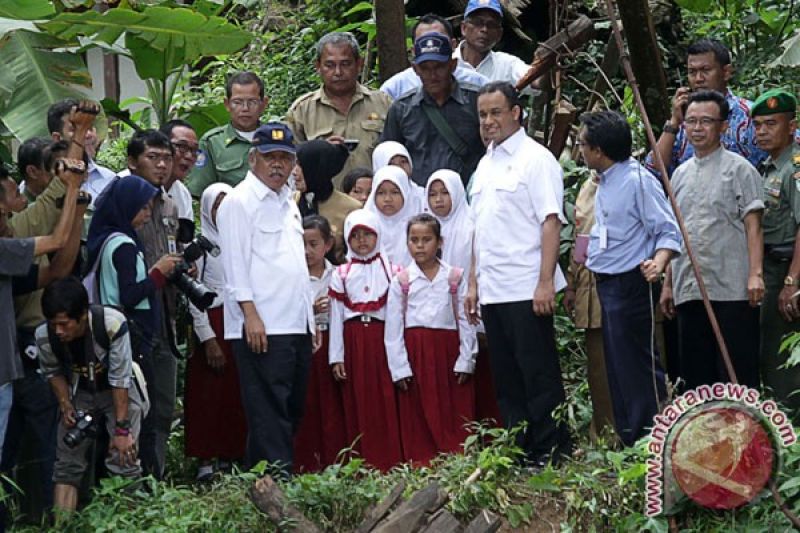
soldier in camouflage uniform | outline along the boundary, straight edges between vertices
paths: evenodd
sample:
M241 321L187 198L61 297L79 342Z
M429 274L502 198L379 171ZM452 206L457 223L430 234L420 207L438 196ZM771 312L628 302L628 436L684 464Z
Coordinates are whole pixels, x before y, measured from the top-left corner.
M765 92L754 104L751 110L758 146L770 155L760 167L763 179L765 209L762 223L765 249L763 270L766 291L761 310L761 329L760 358L763 384L774 392L775 397L789 408L796 424L800 413L800 396L791 394L800 388L800 365L787 369L781 368L788 356L788 352L781 352L780 345L786 335L800 331L800 303L795 295L800 289L800 247L796 245L800 226L800 149L793 141L797 124L796 117L797 100L787 91L777 89Z

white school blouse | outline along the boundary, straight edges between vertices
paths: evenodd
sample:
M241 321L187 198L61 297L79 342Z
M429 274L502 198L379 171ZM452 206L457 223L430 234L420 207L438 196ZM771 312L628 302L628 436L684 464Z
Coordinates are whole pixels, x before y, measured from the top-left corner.
M220 205L218 216L221 254L225 277L224 319L225 318L225 339L241 339L243 335L244 318L239 302L253 301L268 335L303 334L315 331L310 282L305 256L301 216L288 187L284 185L279 192L275 192L259 180L252 172L248 172L244 180L238 184Z
M516 132L499 145L492 143L476 169L472 191L472 205L475 215L475 250L480 302L484 305L532 300L539 279L541 256L541 227L546 217L555 214L565 223L562 212L563 196L563 182L561 166L549 150L527 136L520 127ZM556 263L554 279L555 290L559 291L567 285L561 267Z
M454 367L453 372L473 373L477 348L476 334L473 326L469 324L463 309L463 303L467 292L468 280L462 276L458 288L457 306L459 319L457 327L453 309L448 276L452 267L440 261L440 268L433 280L429 280L414 262L407 268L409 277L409 290L407 308L404 321L403 312L403 298L401 285L396 275L392 281L386 310L385 341L388 362L393 382L412 376L404 339L404 328L420 327L434 329L459 330L460 343L459 356Z

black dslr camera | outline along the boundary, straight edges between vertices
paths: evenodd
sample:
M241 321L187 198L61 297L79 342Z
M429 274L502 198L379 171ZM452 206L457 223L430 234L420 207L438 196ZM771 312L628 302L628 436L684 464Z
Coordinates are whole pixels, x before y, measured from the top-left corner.
M75 414L76 422L75 426L69 429L63 438L63 442L70 448L75 448L84 440L88 437L95 438L97 431L95 416L90 412L78 409Z
M192 263L207 253L215 257L219 255L220 249L201 234L199 235L184 248L182 262L178 264L169 279L182 293L186 295L193 305L201 311L205 311L213 302L217 294L202 283L192 278L188 273Z

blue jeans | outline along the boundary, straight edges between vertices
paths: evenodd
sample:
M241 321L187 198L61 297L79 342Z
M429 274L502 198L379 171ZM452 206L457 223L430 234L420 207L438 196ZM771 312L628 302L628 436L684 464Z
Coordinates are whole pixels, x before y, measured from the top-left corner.
M0 386L0 455L2 455L2 449L5 438L6 431L13 398L12 382L8 382Z

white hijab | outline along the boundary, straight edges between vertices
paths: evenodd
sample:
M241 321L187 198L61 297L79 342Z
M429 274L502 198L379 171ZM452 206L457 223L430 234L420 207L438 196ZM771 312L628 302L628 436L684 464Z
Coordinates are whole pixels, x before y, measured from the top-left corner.
M410 201L411 197L409 180L404 170L397 166L389 165L380 169L374 174L372 191L365 204L364 209L374 213L378 218L382 235L382 250L391 264L406 267L412 261L407 244L407 223L409 219L420 212L417 202ZM381 184L387 181L391 182L397 186L401 192L404 202L402 208L392 216L386 216L379 211L376 204L376 195Z
M372 155L373 173L377 173L380 169L390 165L391 159L396 156L401 155L407 158L410 168L413 169L413 161L406 147L400 143L395 141L384 141L376 146ZM424 194L424 188L412 181L410 176L407 176L408 180L411 199L409 200L415 205L413 209L417 212L422 212L427 210Z
M441 222L443 240L442 257L444 262L450 265L462 268L468 275L471 265L473 238L475 225L473 212L466 201L465 190L459 174L451 170L443 169L435 171L429 178L425 190L426 199L434 181L441 181L450 195L452 206L449 215L442 217L435 215L429 205L429 212Z
M211 216L213 206L220 194L230 194L233 190L232 186L217 182L206 187L201 196L200 204L201 212L200 230L201 234L214 244L219 245L219 231ZM221 256L215 257L206 253L204 262L200 267L200 272L203 276L203 282L210 288L221 295L225 287L223 266Z
M372 253L366 256L359 255L348 248L347 258L350 262L349 267L346 265L339 267L339 273L343 270L347 272L345 283L341 286L341 276L332 276L331 289L342 294L347 288L347 295L352 303L372 302L381 298L388 289L392 272L388 260L381 254L381 229L379 220L375 214L364 209L359 209L351 212L346 218L344 224L344 234L348 244L352 232L359 228L366 228L376 233L378 237L376 246Z

